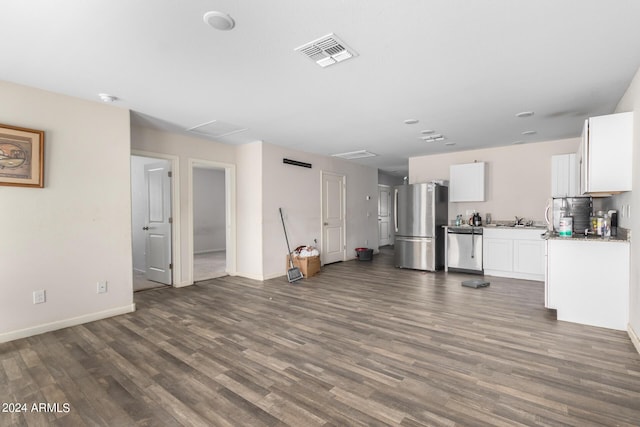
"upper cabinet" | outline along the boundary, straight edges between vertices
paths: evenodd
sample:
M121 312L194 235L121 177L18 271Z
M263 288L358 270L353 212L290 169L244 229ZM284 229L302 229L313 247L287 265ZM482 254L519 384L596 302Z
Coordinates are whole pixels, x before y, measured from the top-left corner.
M551 191L552 197L575 197L581 195L579 185L579 175L577 157L575 153L556 155L552 156L552 174Z
M451 202L472 202L485 201L485 162L474 162L476 163L452 165L450 167L450 178L449 197Z
M633 113L629 112L588 118L585 122L582 135L582 140L577 155L580 180L580 187L581 193L595 196L623 192L632 190L632 150L633 128Z

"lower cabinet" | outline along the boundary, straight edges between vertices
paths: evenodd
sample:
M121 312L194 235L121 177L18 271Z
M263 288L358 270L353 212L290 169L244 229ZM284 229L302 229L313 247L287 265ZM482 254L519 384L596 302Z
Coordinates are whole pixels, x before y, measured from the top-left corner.
M576 239L550 239L547 243L547 278L545 285L546 307L556 309L558 320L566 321L626 331L629 318L629 242L623 242Z
M487 228L483 232L483 266L485 275L543 281L545 277L545 241L540 237L544 230L539 229Z

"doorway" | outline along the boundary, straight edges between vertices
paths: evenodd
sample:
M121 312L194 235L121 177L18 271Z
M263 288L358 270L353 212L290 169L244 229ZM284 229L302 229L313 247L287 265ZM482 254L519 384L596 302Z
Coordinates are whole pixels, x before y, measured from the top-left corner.
M194 282L215 278L227 275L226 264L226 229L225 172L223 168L193 166L193 251L194 255L193 270L193 278Z
M203 160L189 159L189 222L188 235L190 275L189 282L192 283L229 275L235 275L236 262L235 245L235 165Z
M133 290L138 291L155 288L173 285L172 268L172 229L171 168L172 164L171 160L143 156L131 155L132 237Z
M378 212L379 246L384 246L389 245L393 242L391 230L391 186L379 184L378 187Z
M321 258L324 264L328 264L345 260L346 250L346 217L345 213L346 187L346 176L322 171L322 201L321 205L322 213L322 251Z

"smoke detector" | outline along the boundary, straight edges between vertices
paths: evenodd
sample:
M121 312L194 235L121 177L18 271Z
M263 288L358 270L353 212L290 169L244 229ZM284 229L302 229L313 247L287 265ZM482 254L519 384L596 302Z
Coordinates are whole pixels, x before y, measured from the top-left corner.
M322 67L333 65L358 55L335 35L332 33L293 49L302 53Z
M225 13L217 11L210 11L203 14L203 19L205 23L215 29L222 31L227 31L232 30L235 26L235 22L231 16Z

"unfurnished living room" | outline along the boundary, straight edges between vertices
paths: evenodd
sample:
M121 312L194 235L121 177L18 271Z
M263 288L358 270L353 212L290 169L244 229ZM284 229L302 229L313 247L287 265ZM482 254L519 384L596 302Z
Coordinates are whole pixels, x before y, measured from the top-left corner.
M0 426L640 426L640 294L639 231L640 138L640 3L634 0L542 0L528 4L506 0L389 2L380 0L239 2L202 0L188 2L27 0L0 4L0 236Z

